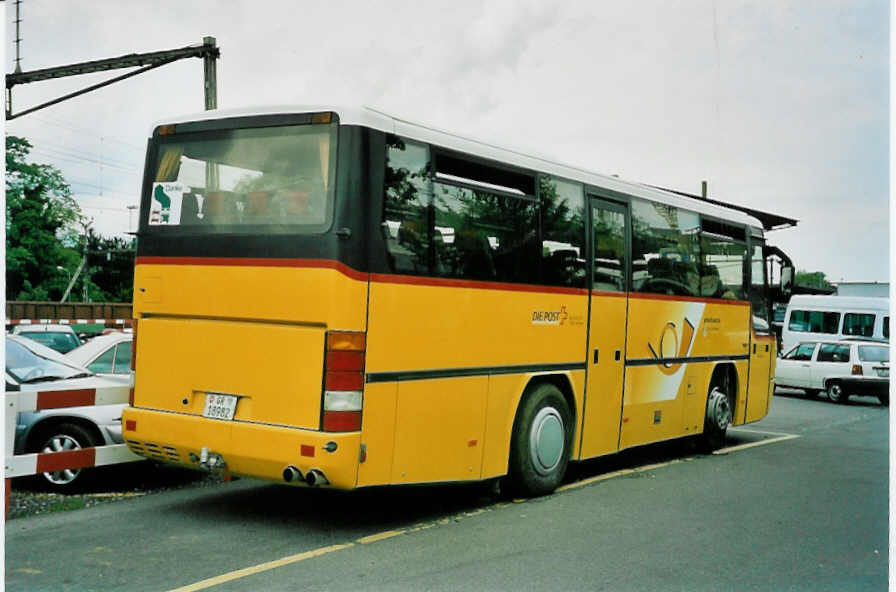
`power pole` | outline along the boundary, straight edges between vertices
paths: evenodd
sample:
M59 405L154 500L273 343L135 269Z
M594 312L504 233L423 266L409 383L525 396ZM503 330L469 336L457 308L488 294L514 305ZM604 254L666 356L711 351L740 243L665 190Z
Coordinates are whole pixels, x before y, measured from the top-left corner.
M20 12L21 4L21 0L16 0L16 18L15 22L16 26L16 37L15 41L16 47L16 66L14 72L17 74L22 73L21 66L20 45L22 40L20 33L20 24L22 21Z
M221 56L214 37L205 37L202 44L176 49L138 54L130 54L113 58L103 59L24 72L18 71L6 75L7 100L6 111L6 119L10 120L39 110L179 60L192 57L203 58L205 67L205 100L207 108L217 108L215 60ZM138 69L90 86L16 113L12 113L12 88L17 85L71 76L140 66Z
M83 256L84 266L83 271L84 275L83 284L83 298L82 302L88 302L89 265L87 263L89 235L89 228L92 224L92 220L88 221L84 220L81 223L83 227L84 231Z
M216 41L215 37L208 36L203 38L203 45L209 50L203 55L204 67L204 80L205 110L213 110L217 108L216 58L219 54L216 45Z

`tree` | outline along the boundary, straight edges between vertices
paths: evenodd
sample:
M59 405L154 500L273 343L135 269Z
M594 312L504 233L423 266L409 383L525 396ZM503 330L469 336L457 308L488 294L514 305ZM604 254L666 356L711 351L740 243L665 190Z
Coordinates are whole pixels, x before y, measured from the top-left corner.
M76 269L79 259L76 223L81 215L80 209L71 196L70 188L57 168L50 165L27 162L32 146L26 139L7 135L6 140L6 265L7 299L36 300L60 299L70 276L57 268L61 267L70 274Z
M833 289L835 287L828 282L824 272L810 272L803 270L797 270L795 277L795 285L805 286L819 288Z
M95 235L91 230L88 239L88 257L87 264L89 271L88 293L91 301L120 302L130 302L132 297L136 243L135 239L126 239L119 237L106 238Z

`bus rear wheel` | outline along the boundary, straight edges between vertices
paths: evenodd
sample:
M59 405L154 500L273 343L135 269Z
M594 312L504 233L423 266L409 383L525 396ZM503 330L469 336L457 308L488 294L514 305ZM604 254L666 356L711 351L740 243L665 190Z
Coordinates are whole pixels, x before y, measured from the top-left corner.
M565 475L570 455L572 427L570 408L561 392L554 385L545 383L537 386L526 396L517 413L512 436L508 480L511 492L516 495L537 496L548 494L557 488Z

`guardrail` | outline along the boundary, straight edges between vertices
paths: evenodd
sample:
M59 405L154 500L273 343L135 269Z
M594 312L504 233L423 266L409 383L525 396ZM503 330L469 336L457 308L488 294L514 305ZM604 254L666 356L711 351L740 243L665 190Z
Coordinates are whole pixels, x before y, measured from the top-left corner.
M14 454L15 431L18 413L23 412L76 407L128 403L130 385L82 389L63 389L41 388L36 385L23 385L21 391L5 392L5 497L7 514L9 502L10 478L63 470L86 468L130 462L144 459L129 450L125 444L117 444L85 448L69 451Z

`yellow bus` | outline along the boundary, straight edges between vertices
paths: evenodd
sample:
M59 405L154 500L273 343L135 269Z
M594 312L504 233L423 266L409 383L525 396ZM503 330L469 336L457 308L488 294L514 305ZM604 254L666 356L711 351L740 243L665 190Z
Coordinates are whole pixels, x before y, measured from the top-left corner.
M155 126L148 144L135 275L135 389L123 417L125 440L132 451L159 461L298 485L350 488L384 485L505 479L508 489L523 495L547 494L560 484L569 463L673 438L698 436L709 449L722 445L727 427L761 420L769 410L776 347L769 325L767 252L760 221L744 212L647 186L629 183L411 123L370 109L331 107L209 112Z

